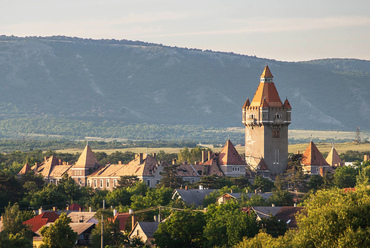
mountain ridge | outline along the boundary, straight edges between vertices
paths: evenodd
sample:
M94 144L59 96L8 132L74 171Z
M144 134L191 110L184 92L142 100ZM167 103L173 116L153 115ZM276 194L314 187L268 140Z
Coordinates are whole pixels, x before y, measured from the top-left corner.
M241 107L248 96L251 100L259 83L259 77L265 65L269 66L274 77L274 81L282 101L288 98L293 108L291 128L299 129L336 130L353 130L358 126L368 128L370 119L370 101L367 96L370 92L370 61L349 59L329 59L295 62L284 62L252 56L206 50L172 47L137 41L119 40L94 40L61 36L45 37L18 37L0 36L0 118L8 118L49 116L60 118L102 121L124 121L128 123L183 124L223 127L241 126Z

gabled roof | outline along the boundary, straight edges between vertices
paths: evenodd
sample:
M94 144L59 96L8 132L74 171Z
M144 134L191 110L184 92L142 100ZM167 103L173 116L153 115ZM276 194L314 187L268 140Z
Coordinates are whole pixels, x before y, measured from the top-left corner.
M252 207L252 208L259 218L269 218L271 214L273 216L274 216L278 213L281 208L282 207L269 207L261 206L263 207L256 206L254 207Z
M148 238L153 238L153 233L157 231L159 224L159 222L137 222L134 228L134 229L139 227L147 237Z
M186 204L190 205L195 204L193 205L198 206L203 205L203 201L206 196L211 193L215 191L217 191L217 189L202 189L204 190L196 189L175 189L173 193L172 199L179 198L181 198Z
M126 213L116 213L118 214L114 216L114 223L117 219L119 222L119 227L120 231L124 231L126 227L127 222L130 222L130 218L131 216L128 212Z
M48 158L45 158L45 161L36 169L37 171L35 172L42 174L44 178L45 177L48 177L50 174L54 166L59 165L59 160L54 156L52 156Z
M177 176L182 177L198 177L200 176L197 172L194 166L190 164L181 164L176 168L177 174Z
M74 203L69 206L69 210L74 211L79 211L81 209L82 210L83 209L82 206L76 203Z
M301 212L304 208L305 207L303 207L284 206L283 206L275 216L278 220L284 221L288 226L290 228L295 228L297 227L296 214Z
M88 144L83 151L78 160L74 165L73 167L76 168L93 168L99 166L99 164L94 154Z
M339 155L334 147L332 147L332 148L328 155L326 159L326 162L331 166L343 166L344 164L344 163L341 159Z
M66 173L67 173L72 166L73 165L56 165L51 168L51 171L49 175L51 177L61 177Z
M27 162L26 162L24 166L23 166L21 170L18 174L19 175L25 174L29 171L31 171L31 168Z
M311 141L308 146L302 157L302 163L307 166L312 165L318 166L322 166L329 165L323 157L322 155L314 143Z
M95 223L74 223L70 222L69 225L73 231L77 233L77 235L80 235L86 232L87 233L91 233L92 229L95 227ZM40 235L40 237L42 237L39 230L35 233L38 235ZM44 226L50 226L54 223L48 223Z
M43 213L38 215L22 223L29 226L33 232L37 232L40 228L47 224L47 223L54 222L59 218L59 215L54 212L45 212Z
M261 80L253 99L250 105L251 106L259 107L263 104L264 98L269 107L282 107L283 105L273 82L266 82ZM261 76L261 79L264 78L271 78L273 77L268 67L269 66L266 66L264 71Z
M98 220L94 218L96 212L79 212L73 211L69 213L68 213L67 217L71 218L71 221L74 223L98 223Z
M220 153L219 152L218 159L219 165L246 165L246 164L241 157L230 140L227 140L227 141Z

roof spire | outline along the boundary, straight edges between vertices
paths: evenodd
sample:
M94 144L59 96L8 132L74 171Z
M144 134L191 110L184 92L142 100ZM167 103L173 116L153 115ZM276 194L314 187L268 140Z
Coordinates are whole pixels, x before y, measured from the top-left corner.
M266 65L264 69L263 74L262 72L260 79L261 77L261 82L272 82L273 75L272 74L268 66Z

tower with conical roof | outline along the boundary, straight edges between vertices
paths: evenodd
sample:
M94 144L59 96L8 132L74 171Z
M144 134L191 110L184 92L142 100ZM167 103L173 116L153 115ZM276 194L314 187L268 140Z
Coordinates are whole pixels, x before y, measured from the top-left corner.
M253 163L254 158L263 158L271 173L283 173L287 166L288 152L288 126L291 122L291 107L287 98L283 104L276 89L270 69L266 66L260 78L260 83L251 102L248 98L242 108L242 121L245 126L245 154L247 163Z
M72 168L69 173L72 178L80 185L82 186L86 186L87 178L88 174L89 175L99 167L99 164L96 158L89 145L86 145L78 160L72 167Z

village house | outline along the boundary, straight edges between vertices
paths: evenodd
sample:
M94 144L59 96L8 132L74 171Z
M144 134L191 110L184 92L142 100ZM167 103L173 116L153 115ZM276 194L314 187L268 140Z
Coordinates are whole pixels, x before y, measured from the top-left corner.
M314 143L311 141L302 156L301 163L303 172L306 174L313 175L324 175L325 171L330 170L331 170L330 166L329 165L320 152Z
M157 231L159 224L159 222L136 222L136 223L133 229L129 235L129 238L132 239L136 237L137 237L141 238L142 242L144 242L144 244L149 246L151 247L153 246L152 242L155 240L153 236L154 232Z

